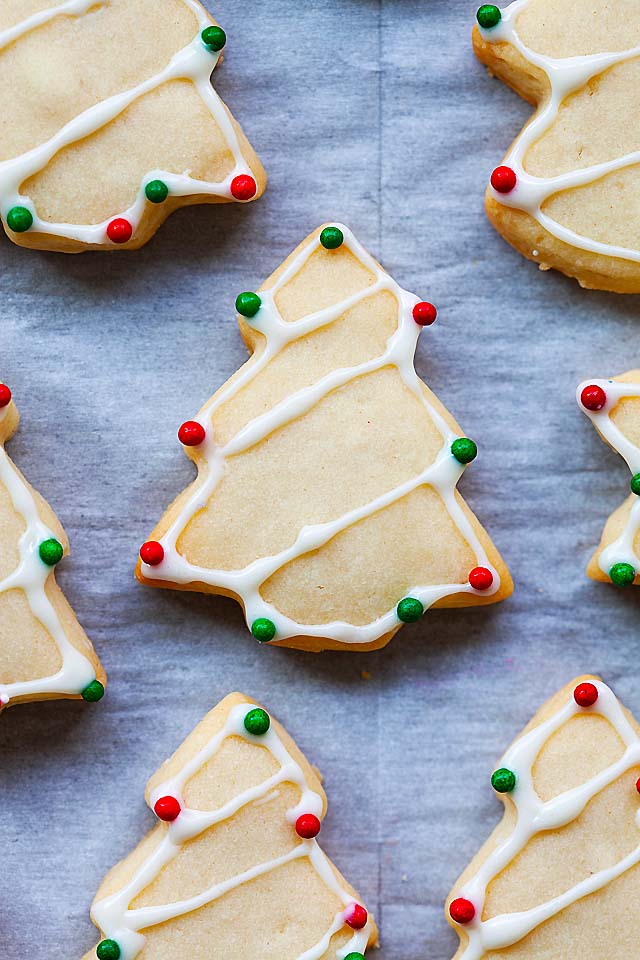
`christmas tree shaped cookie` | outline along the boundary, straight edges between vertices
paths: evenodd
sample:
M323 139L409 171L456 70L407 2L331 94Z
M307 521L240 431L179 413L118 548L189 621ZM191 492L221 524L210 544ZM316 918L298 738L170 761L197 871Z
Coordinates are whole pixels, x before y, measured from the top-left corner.
M545 705L507 752L492 777L492 786L506 806L504 818L459 880L447 905L447 916L462 940L454 960L574 960L579 957L607 960L627 960L634 953L640 930L640 920L635 905L640 887L640 727L603 682L587 676L571 683Z
M478 10L474 39L474 51L487 68L538 109L511 146L501 166L494 169L486 197L486 208L492 224L517 250L544 269L553 268L579 280L581 286L623 292L640 292L640 234L637 217L628 215L640 203L640 135L635 113L640 66L640 5L634 0L573 0L569 4L553 0L517 0L504 9L485 3Z
M459 478L476 453L476 443L465 437L449 413L419 379L412 365L419 332L435 319L435 307L402 290L367 253L345 226L331 225L314 231L258 291L238 296L241 332L253 357L179 432L180 441L198 468L198 480L175 501L142 548L136 575L147 584L225 594L240 601L255 639L314 650L343 648L374 649L387 643L404 622L414 622L430 606L461 606L497 602L512 592L512 581L494 546L455 489Z
M25 701L63 698L99 701L104 693L105 674L89 641L55 581L54 568L68 549L68 542L59 522L48 505L28 484L6 454L4 444L14 433L18 424L18 414L9 388L0 383L0 709Z
M136 248L144 244L172 211L185 204L254 200L264 191L265 173L248 141L209 81L226 43L225 33L196 0L5 0L0 7L0 88L3 104L3 134L0 149L0 214L9 237L21 246L76 252L88 249Z
M260 707L234 693L214 708L147 785L147 801L160 822L132 853L108 874L93 904L91 917L103 936L97 948L85 956L89 960L174 960L179 956L200 960L228 957L245 960L362 960L367 946L377 944L377 930L358 897L323 852L317 840L327 803L318 776L281 726Z
M587 381L580 385L577 392L578 402L605 441L626 460L632 474L630 484L631 492L623 504L614 512L605 525L600 545L588 565L587 574L595 580L610 581L621 587L640 583L640 370L634 370L608 381Z

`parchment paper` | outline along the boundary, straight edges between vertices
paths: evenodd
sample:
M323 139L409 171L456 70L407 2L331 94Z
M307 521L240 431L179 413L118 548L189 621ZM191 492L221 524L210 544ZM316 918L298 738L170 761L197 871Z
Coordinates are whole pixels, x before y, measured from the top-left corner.
M111 685L103 704L51 703L14 708L0 721L0 940L4 960L50 957L78 958L97 941L88 908L101 879L154 822L142 799L146 780L217 700L235 687L266 703L325 775L330 804L322 843L376 914L384 943L377 960L450 960L457 942L442 916L445 894L500 816L488 779L496 759L545 698L580 671L600 671L632 709L640 713L638 621L640 590L622 591L587 581L583 569L606 517L627 494L628 468L603 444L573 401L580 379L619 373L640 363L639 298L587 292L557 274L542 274L508 247L486 221L481 202L487 177L530 110L474 61L469 40L475 5L461 0L241 0L216 0L209 5L230 35L216 84L263 158L271 179L265 199L251 206L195 207L176 214L141 253L68 256L25 251L0 240L0 373L11 384L23 418L10 455L57 511L71 538L73 553L58 577L105 662ZM232 308L237 291L255 288L313 227L328 219L343 219L402 284L439 305L440 320L420 338L418 370L480 446L480 455L463 480L462 491L499 546L516 579L515 597L496 608L433 612L379 653L317 655L257 647L233 601L143 588L131 578L137 548L171 499L192 479L192 467L181 453L175 431L246 358Z

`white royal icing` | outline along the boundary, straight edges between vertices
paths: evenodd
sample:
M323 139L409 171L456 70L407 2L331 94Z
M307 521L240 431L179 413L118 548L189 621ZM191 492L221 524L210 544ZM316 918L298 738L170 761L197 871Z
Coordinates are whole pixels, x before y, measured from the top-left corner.
M321 940L303 952L296 960L318 960L326 954L333 936L344 928L356 902L340 885L330 862L315 839L300 840L287 854L256 866L239 875L214 885L196 896L166 905L131 908L131 904L178 854L183 844L229 818L248 805L262 803L279 784L291 783L301 788L300 804L288 811L287 818L293 828L299 816L309 813L321 818L323 806L322 798L309 787L302 770L287 750L272 724L265 735L255 736L247 732L244 726L244 717L256 706L247 702L232 709L222 730L210 740L196 756L187 763L176 776L156 788L149 799L152 808L161 797L174 796L182 806L180 816L167 826L162 840L138 868L129 882L115 894L93 904L91 917L106 939L114 940L120 947L122 960L134 960L144 947L145 938L140 931L185 915L211 903L255 878L265 875L294 860L307 858L322 881L345 904ZM279 771L259 785L249 788L215 811L204 811L186 808L183 799L185 786L217 753L228 737L239 737L267 749L280 766ZM346 946L336 951L336 957L340 960L352 952L365 953L372 929L371 921L367 919L366 926L354 932Z
M399 500L419 487L429 485L439 493L455 525L476 556L476 564L492 571L493 585L487 590L477 591L468 583L429 585L416 584L406 595L419 600L426 609L444 597L456 594L491 595L499 589L501 580L456 498L456 485L465 468L451 455L451 445L457 437L425 397L423 385L414 368L414 356L421 327L413 320L412 311L419 299L401 288L371 257L345 225L335 224L344 234L344 245L376 278L374 284L336 304L290 323L283 320L274 301L279 292L300 270L320 245L319 239L304 246L272 288L259 294L263 303L253 323L266 339L265 348L202 410L199 420L208 435L198 451L206 463L203 478L161 540L166 555L157 567L142 563L144 578L182 583L205 583L241 597L249 626L258 618L271 619L278 628L274 641L299 636L331 638L344 643L369 643L398 628L399 622L395 607L365 626L339 621L321 625L297 623L266 602L259 593L262 584L291 561L325 545L339 533ZM226 458L243 452L301 416L335 389L364 375L391 365L396 367L408 388L421 400L442 437L442 448L435 462L416 477L331 521L302 528L293 544L275 555L259 559L241 570L214 570L192 564L176 550L177 539L195 515L210 500L224 472ZM210 421L216 410L247 386L287 344L331 323L356 304L380 291L391 291L398 303L398 328L390 338L383 355L354 367L335 370L310 386L301 389L243 427L224 447L216 446Z
M578 404L611 447L625 459L633 475L640 473L640 449L626 437L611 419L611 414L622 399L633 397L640 397L640 384L627 383L609 380L591 380L581 383L577 390ZM601 552L598 562L601 570L608 576L611 569L616 563L627 563L640 573L640 558L635 551L634 543L640 528L640 496L632 506L625 528L621 535ZM584 388L591 384L599 386L605 391L607 401L602 410L596 411L587 410L581 403L580 397Z
M57 644L62 661L60 669L51 676L12 683L3 683L0 677L0 705L5 706L13 699L44 694L77 696L96 679L95 671L89 660L71 643L57 614L46 593L46 585L53 569L43 562L39 555L39 546L43 542L56 536L40 519L37 504L31 492L6 453L4 446L0 443L0 482L8 492L15 510L24 521L25 529L19 541L19 564L13 572L0 582L0 594L14 589L23 591L33 614ZM8 415L9 405L0 411L0 422Z
M545 831L559 829L574 821L599 792L640 763L640 741L612 690L602 682L595 682L599 695L595 704L588 708L579 707L573 697L551 717L516 741L498 764L516 774L516 786L508 796L514 804L517 818L512 833L494 849L474 877L467 881L457 895L473 902L476 912L474 919L463 928L469 939L459 960L479 960L487 952L503 949L519 942L539 926L579 900L603 888L640 862L640 844L628 855L612 866L591 874L568 890L528 910L481 920L488 889L493 880L513 862L532 838ZM617 731L626 748L622 757L584 783L543 803L533 786L533 768L540 751L548 739L568 721L581 712L595 713L607 719ZM640 813L637 821L640 828Z
M169 187L169 196L215 196L232 200L231 183L238 175L251 175L251 171L244 160L238 138L224 105L211 84L211 75L220 58L222 51L215 53L203 44L200 33L213 22L198 0L181 0L194 12L199 24L199 32L191 43L175 54L162 71L133 88L114 95L92 106L71 120L50 139L17 157L0 162L0 213L5 221L10 210L17 206L28 208L34 217L31 231L78 241L85 244L113 245L107 236L107 227L114 218L122 217L131 224L134 234L149 203L145 194L145 186L152 181L160 179ZM221 131L236 164L224 181L216 183L194 179L186 173L178 174L158 169L151 171L144 177L134 203L126 211L116 212L102 223L82 225L67 223L54 223L41 219L29 198L20 192L21 184L44 168L60 150L95 133L112 121L136 100L170 80L187 79L192 81ZM61 16L80 16L97 7L108 6L111 0L69 0L32 16L0 33L0 50L37 28Z
M627 168L640 162L640 150L612 160L547 178L534 177L523 168L529 148L547 132L557 119L560 107L566 97L580 89L593 77L615 65L640 56L640 46L617 52L607 52L563 58L553 58L533 50L524 44L517 32L515 21L531 0L515 0L502 13L502 20L493 28L478 27L484 40L491 43L506 42L515 47L527 61L542 70L548 78L551 92L548 99L521 133L502 162L516 171L517 185L510 193L503 194L490 187L494 199L503 205L522 210L534 218L552 235L570 245L593 253L640 262L640 251L598 241L579 234L554 220L541 210L545 201L558 192L590 184L615 171Z

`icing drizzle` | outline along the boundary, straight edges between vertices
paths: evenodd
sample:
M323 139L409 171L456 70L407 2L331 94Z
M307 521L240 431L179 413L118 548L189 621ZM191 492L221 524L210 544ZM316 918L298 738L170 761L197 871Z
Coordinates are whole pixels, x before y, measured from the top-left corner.
M609 380L593 380L582 383L577 390L577 399L580 407L611 447L625 459L633 475L640 473L640 449L627 438L615 424L611 418L612 413L621 400L632 397L640 397L640 384L636 384ZM640 497L636 497L623 532L617 539L602 551L598 559L599 568L608 576L613 566L619 563L629 563L636 571L640 571L640 558L635 551L634 543L640 528ZM600 411L592 411L585 408L580 401L582 390L589 384L601 387L605 392L607 399L606 405Z
M234 379L201 411L198 421L206 432L206 438L197 451L207 463L203 478L160 541L164 549L164 561L155 567L142 562L144 578L181 584L204 583L241 597L248 625L260 618L270 619L278 626L275 641L298 636L328 637L344 643L369 643L398 628L400 623L395 607L367 625L356 625L341 621L318 625L297 623L266 602L259 592L262 584L288 563L327 544L335 536L365 518L397 502L421 486L429 485L439 493L450 517L476 556L477 564L492 571L493 585L481 593L486 596L498 592L501 580L455 496L457 482L466 468L451 455L451 445L457 437L424 396L423 385L414 368L414 356L421 327L413 320L412 311L419 299L403 289L379 266L344 225L334 224L343 233L345 246L375 278L374 284L334 305L290 323L284 322L275 303L278 292L297 274L320 245L319 237L305 245L271 289L260 292L262 305L254 323L267 340L261 354L256 353ZM192 564L177 551L177 539L201 507L209 501L221 479L227 457L240 454L303 415L335 389L373 371L394 365L408 388L420 399L442 437L442 447L434 463L414 478L331 521L302 528L293 544L275 555L256 560L242 570L214 570ZM398 325L382 355L354 367L337 369L310 386L302 388L244 426L223 448L215 445L210 422L217 409L245 388L287 344L332 323L356 304L381 291L391 291L398 303ZM480 595L469 583L416 585L408 593L420 601L425 609L444 597L466 593Z
M70 642L58 615L46 592L46 585L52 569L39 558L39 547L42 542L56 536L40 519L37 504L31 492L6 453L4 446L0 443L0 482L7 490L15 510L23 519L26 528L19 541L19 564L12 573L0 582L0 594L14 589L23 591L33 614L54 640L59 650L62 661L60 669L54 674L46 677L7 684L0 681L0 705L7 705L11 699L48 694L78 696L96 679L95 670L87 657ZM10 407L0 410L0 421L5 418Z
M194 179L186 173L178 174L157 169L151 171L144 177L134 203L121 214L132 226L134 234L148 205L145 194L146 183L159 179L167 185L171 197L212 196L233 200L231 185L234 177L252 174L243 157L238 138L224 105L210 82L211 75L221 56L205 46L199 33L213 22L197 0L181 0L194 12L199 24L199 32L191 43L175 54L163 70L133 88L116 94L92 106L68 122L50 139L17 157L0 162L0 212L5 223L9 211L16 206L27 207L33 216L32 231L77 241L82 243L111 245L106 232L112 217L102 223L81 225L68 223L53 223L40 218L31 200L20 192L21 184L44 168L60 150L95 133L112 121L135 101L171 80L187 79L192 81L224 136L236 165L223 182L215 183ZM69 0L33 15L0 33L0 51L33 30L61 16L79 16L97 7L108 6L111 0Z
M469 940L459 960L479 960L487 952L506 948L519 942L539 926L582 898L603 888L640 862L640 844L628 855L612 866L590 875L570 889L526 911L495 916L488 920L481 919L488 889L492 881L520 854L531 838L544 831L558 829L574 821L596 795L640 762L640 741L611 689L602 682L597 682L598 700L588 711L602 716L610 722L624 743L626 748L622 757L588 781L545 802L540 799L534 789L532 771L538 755L545 742L571 718L584 710L572 697L557 713L516 741L501 760L500 765L512 770L517 776L516 788L509 795L516 809L517 820L511 835L496 847L473 878L466 882L460 894L471 901L476 909L475 918L463 927ZM640 828L640 812L637 821Z
M300 803L286 814L292 826L300 815L310 813L321 818L323 806L322 798L308 786L303 771L287 750L272 724L266 734L257 736L247 732L244 726L244 717L255 705L248 703L235 706L230 712L224 727L174 777L156 788L149 799L152 808L160 797L171 796L179 800L182 810L179 817L168 825L161 841L140 866L127 884L115 894L93 904L91 916L107 939L115 940L121 951L121 960L134 960L146 944L141 930L182 916L214 902L229 892L294 860L307 858L327 888L334 892L344 905L321 940L300 955L297 960L319 960L326 952L334 935L344 928L356 902L340 885L330 862L315 839L302 840L285 855L256 866L239 875L214 885L196 896L170 904L131 909L130 905L178 854L184 843L198 836L211 827L227 820L243 808L267 798L281 783L293 783L301 789ZM183 807L183 793L186 785L216 754L226 739L235 736L267 749L280 766L278 771L262 783L246 790L215 811L202 811ZM335 953L340 960L353 951L364 954L372 929L371 920L363 928L355 931L346 946Z
M524 211L535 219L546 231L567 244L593 253L640 262L640 251L612 244L604 243L581 235L561 224L542 211L543 204L554 194L593 183L608 174L640 163L640 150L612 160L547 178L534 177L523 168L528 149L549 130L556 120L562 103L566 97L582 88L591 78L616 65L640 56L640 47L634 47L624 51L563 58L553 58L533 50L523 43L516 30L516 20L531 0L516 0L503 11L501 20L495 27L486 29L478 26L483 39L490 43L506 42L515 47L525 59L545 73L548 79L551 92L549 98L523 130L507 154L503 163L516 171L517 185L509 194L503 194L490 187L493 198L501 204Z

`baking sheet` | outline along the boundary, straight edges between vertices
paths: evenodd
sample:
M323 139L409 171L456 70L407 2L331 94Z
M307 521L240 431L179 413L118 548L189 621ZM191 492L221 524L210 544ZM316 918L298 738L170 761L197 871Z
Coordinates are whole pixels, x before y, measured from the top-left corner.
M475 62L469 45L474 4L453 0L330 0L318 4L279 0L217 0L209 5L230 36L216 85L258 149L271 178L265 199L253 205L189 209L176 214L141 253L71 257L20 250L0 240L0 374L12 387L23 418L10 455L56 509L71 539L73 553L58 578L105 662L111 685L103 704L51 703L17 707L0 722L1 861L0 933L5 960L43 955L79 957L96 942L89 905L103 875L153 824L142 798L146 780L217 700L235 687L265 702L324 773L331 808L322 836L323 846L360 891L382 927L379 960L450 960L458 941L442 917L444 896L500 815L488 779L496 759L542 701L580 671L600 671L635 712L640 713L637 655L640 591L620 591L588 581L582 571L607 515L625 498L629 472L578 411L572 394L581 378L610 376L639 365L638 298L583 291L560 275L543 274L512 251L490 227L481 209L485 180L530 109ZM313 654L257 647L233 601L145 589L131 579L137 548L170 500L193 477L174 432L246 358L232 308L237 291L256 287L312 228L328 219L343 219L402 285L439 304L440 320L420 338L418 371L480 445L481 455L462 481L462 491L503 552L517 583L514 598L495 608L432 612L377 654Z

